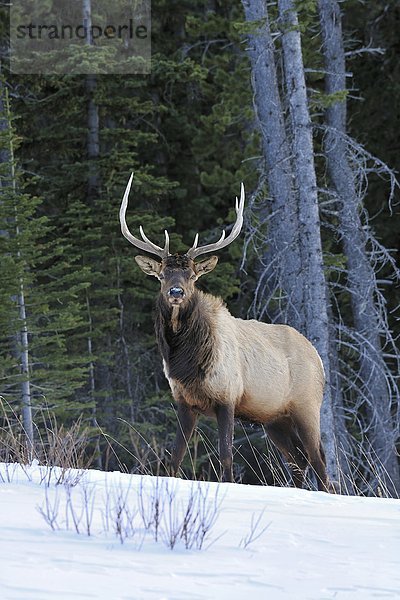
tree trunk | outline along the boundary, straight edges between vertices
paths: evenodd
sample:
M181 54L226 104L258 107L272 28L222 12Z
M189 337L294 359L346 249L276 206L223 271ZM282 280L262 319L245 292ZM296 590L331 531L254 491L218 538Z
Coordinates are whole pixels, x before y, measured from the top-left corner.
M320 231L320 223L312 135L312 129L308 106L298 19L293 0L278 0L278 6L283 29L282 42L284 69L284 76L289 107L293 161L296 179L299 207L300 247L304 282L303 297L305 316L305 334L318 350L324 365L327 380L321 414L321 423L322 437L327 457L327 467L330 478L338 479L338 469L336 449L335 430L332 403L329 345L329 324L327 308L327 297Z
M31 397L30 375L29 356L29 343L27 323L25 298L23 281L21 278L20 285L20 290L18 299L19 303L19 312L21 324L20 341L20 354L22 378L21 390L22 394L22 420L27 443L27 449L29 462L33 460L34 438Z
M86 299L89 330L89 334L87 340L88 354L90 359L89 366L90 397L92 402L92 418L91 420L94 430L98 429L96 399L96 389L95 374L92 342L93 330L93 324L91 314L89 297L86 290ZM100 444L100 435L95 435L95 455L94 461L97 469L102 470L102 458Z
M22 421L25 435L28 459L30 462L33 458L34 440L34 434L32 414L29 356L29 341L23 276L19 281L19 291L15 301L18 305L20 325L20 330L16 344L22 377L21 390L21 403ZM18 208L16 196L17 190L13 141L11 129L11 120L10 107L7 89L0 77L0 131L8 131L9 149L1 152L1 160L9 163L9 183L13 191L15 200L14 230L17 241L20 234L20 229L18 223ZM18 259L22 259L18 248L17 253ZM9 234L3 231L0 234L7 235Z
M304 327L304 321L302 317L303 299L302 273L299 249L299 227L295 192L293 188L293 174L289 146L286 133L274 54L275 49L271 35L266 2L262 0L242 0L246 19L250 23L260 23L259 27L250 34L248 49L252 70L252 84L254 92L254 106L259 129L262 137L262 146L265 171L260 175L268 180L268 187L271 200L268 236L262 262L265 268L262 277L266 279L271 295L283 294L277 320L291 325L302 331ZM264 304L268 303L271 298L265 298ZM259 311L258 317L262 316L263 311Z
M339 197L338 210L344 251L347 258L348 282L355 329L359 335L360 343L360 376L364 386L367 399L366 408L369 420L368 437L372 449L371 457L377 473L376 486L381 480L390 494L400 493L400 481L398 460L396 455L394 426L391 414L391 401L388 383L385 376L385 364L382 352L380 336L379 311L375 303L374 292L376 285L375 273L367 254L367 238L360 216L360 207L361 201L356 190L355 179L349 160L346 139L346 103L345 96L331 105L326 111L325 151L329 175ZM325 78L327 94L345 94L346 89L344 53L340 9L336 0L319 0L319 7L326 72Z
M93 98L96 90L97 84L96 76L92 75L87 75L85 82L85 86L88 97L88 104L87 121L88 125L87 142L87 150L89 162L88 185L88 198L90 201L98 196L100 185L98 166L96 162L98 160L100 152L99 147L99 113L98 106Z
M356 491L354 485L354 476L352 470L352 453L351 438L346 426L346 416L343 391L343 380L341 374L337 344L337 327L330 304L328 307L328 316L330 324L329 331L329 338L330 346L329 350L330 358L331 389L332 399L332 407L334 418L336 442L336 453L339 469L337 482L339 493L346 495L354 495Z
M97 80L95 75L90 74L85 77L85 88L88 99L87 108L87 151L88 163L87 190L87 199L92 208L95 200L98 196L100 187L100 180L97 162L100 153L99 136L99 110L94 98L97 86ZM93 355L93 324L91 310L91 301L87 290L86 299L89 328L89 334L87 340L88 353L90 358L89 369L89 376L90 394L93 405L92 408L92 427L98 430L95 367ZM86 45L93 46L92 32L92 4L91 0L82 0L83 22L86 29ZM100 438L97 434L95 437L95 464L98 469L102 470L102 458L100 444Z
M100 186L98 167L96 163L99 157L100 152L99 147L99 113L98 106L94 100L94 96L97 85L97 80L95 75L87 75L85 81L85 87L88 97L88 102L87 123L88 127L87 142L87 150L89 161L88 186L88 196L89 200L93 200L98 194ZM91 34L92 27L91 4L91 0L83 0L83 22L86 28L87 35L86 38L86 44L92 47L93 41Z

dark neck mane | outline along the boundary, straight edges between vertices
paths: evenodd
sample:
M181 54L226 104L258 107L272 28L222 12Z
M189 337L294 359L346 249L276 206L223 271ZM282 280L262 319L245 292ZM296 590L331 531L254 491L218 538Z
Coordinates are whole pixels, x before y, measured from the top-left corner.
M180 308L179 311L177 327L173 327L172 318L172 309L161 295L158 297L155 325L157 339L160 350L166 364L169 377L178 381L185 385L189 385L202 380L210 370L214 361L215 341L213 318L215 311L214 299L196 290L185 308Z

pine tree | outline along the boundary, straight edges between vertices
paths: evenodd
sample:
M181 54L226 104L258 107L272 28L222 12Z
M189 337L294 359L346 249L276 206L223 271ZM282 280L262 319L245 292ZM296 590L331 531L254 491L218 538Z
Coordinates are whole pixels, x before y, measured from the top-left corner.
M3 396L8 407L17 414L21 411L29 446L33 445L34 425L36 416L40 420L40 408L47 407L62 415L83 407L71 401L75 391L82 387L86 371L85 358L68 352L66 339L72 340L78 334L83 324L81 308L75 297L82 286L74 271L74 266L64 261L65 248L57 238L51 239L53 232L47 217L40 214L41 200L25 192L22 172L14 158L17 139L14 132L9 103L6 92L3 98L3 122L7 122L7 128L3 128L1 137L2 157L7 159L2 163L2 195L0 209L2 254L6 259L2 261L3 297L1 320L4 324L5 335L2 347L2 375L4 379Z

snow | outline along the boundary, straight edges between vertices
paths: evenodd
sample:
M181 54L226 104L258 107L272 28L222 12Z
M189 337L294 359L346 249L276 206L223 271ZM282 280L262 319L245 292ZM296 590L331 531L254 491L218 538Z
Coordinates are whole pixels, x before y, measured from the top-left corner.
M85 519L82 515L79 535L74 529L70 515L66 526L68 496L64 485L46 484L51 477L53 482L61 472L47 470L35 464L30 467L0 464L0 600L92 599L131 600L272 599L308 600L400 598L400 501L392 499L349 497L294 489L168 480L117 473L104 473L93 470L71 475L80 481L71 491L71 501L78 515L85 490L89 499L87 503L92 536L83 533ZM133 508L140 496L150 504L158 485L165 499L168 491L174 498L177 513L185 508L192 493L205 499L202 505L213 506L216 493L217 517L202 550L186 550L182 541L172 550L146 532L137 514L135 537L120 542L104 521L117 497L126 497ZM58 529L52 530L38 510L46 507L46 497L49 506L58 506ZM251 520L259 522L254 535L262 534L245 548L242 540L251 533ZM164 502L164 527L168 526L170 503Z

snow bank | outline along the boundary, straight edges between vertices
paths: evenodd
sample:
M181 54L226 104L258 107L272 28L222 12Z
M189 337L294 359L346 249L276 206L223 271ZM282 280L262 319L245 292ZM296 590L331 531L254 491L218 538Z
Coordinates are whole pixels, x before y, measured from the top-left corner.
M154 498L155 478L94 471L65 473L55 470L51 473L36 464L25 470L20 465L0 465L0 599L5 600L85 599L140 600L255 599L259 598L300 600L400 598L400 500L337 496L295 489L207 483L160 479L159 485L166 485L183 511L194 489L199 489L211 504L218 498L216 519L203 550L186 550L182 541L172 551L142 530L121 544L110 528L105 527L105 506L124 492L134 513L138 498ZM72 497L77 513L84 507L83 489L88 497L87 505L92 513L91 536L76 533L66 506L65 486L52 484L45 489L51 474L52 481L58 478L79 482L72 490ZM46 500L53 506L58 500L58 530L53 531L37 509L46 507ZM258 538L244 548L244 542L258 518Z

